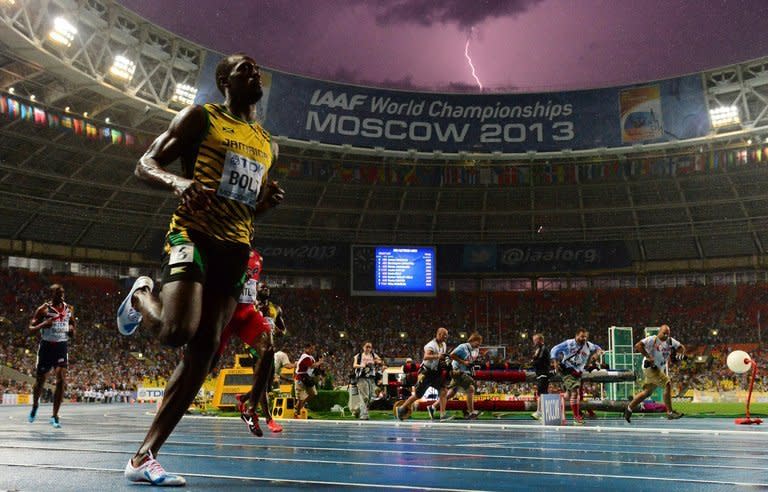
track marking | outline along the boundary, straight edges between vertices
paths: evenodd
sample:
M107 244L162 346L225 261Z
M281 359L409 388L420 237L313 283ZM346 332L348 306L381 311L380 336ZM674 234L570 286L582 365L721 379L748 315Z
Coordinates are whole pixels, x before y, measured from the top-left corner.
M505 459L511 461L558 461L574 463L637 466L678 467L743 470L754 471L759 470L768 472L768 468L764 468L752 466L740 466L682 463L668 463L633 461L580 459L553 457L506 456L453 453L432 453L404 452L399 454L407 454L445 456L458 459L467 458ZM165 456L208 458L233 460L310 463L321 463L341 465L419 468L506 473L508 471L495 468L485 468L430 465L401 464L397 463L378 463L314 459L282 458L259 456L239 456L195 453L163 452ZM114 449L85 449L77 447L57 447L14 445L4 446L0 444L0 449L25 449L57 452L61 451L87 453L93 452L115 454L126 454L126 450Z
M363 484L331 481L305 480L301 480L285 478L276 478L245 476L211 474L193 473L183 473L184 477L210 478L246 481L277 483L310 484L316 485L364 488L388 489L421 490L443 492L466 492L467 489L459 489L428 487L408 485L398 485L394 484L390 485L367 483ZM0 466L17 467L26 467L46 469L105 472L122 474L125 470L119 469L92 467L84 467L64 465L40 464L21 464L0 462ZM478 490L476 492L491 492L484 490ZM124 481L127 485L131 482Z
M242 480L297 483L305 483L327 485L386 488L432 490L437 491L466 492L466 488L459 489L435 488L408 485L358 484L342 482L286 479L281 478L253 477L192 473L182 473L186 476ZM673 482L758 487L768 487L768 483L742 482L718 480L705 480L688 478L652 477L646 476L603 474L578 472L578 476L590 478L632 480L640 480L656 482ZM0 462L0 466L23 467L93 471L122 472L123 470L117 469L45 464L25 464ZM490 471L515 475L558 476L573 477L574 472L552 472L521 470L507 470L477 469L477 471L486 472ZM401 467L433 469L456 470L456 467L444 467L428 465L391 465ZM379 464L361 463L370 466L380 466ZM474 471L476 470L462 468L461 471ZM198 455L209 459L211 455ZM307 462L313 462L309 460L300 460Z

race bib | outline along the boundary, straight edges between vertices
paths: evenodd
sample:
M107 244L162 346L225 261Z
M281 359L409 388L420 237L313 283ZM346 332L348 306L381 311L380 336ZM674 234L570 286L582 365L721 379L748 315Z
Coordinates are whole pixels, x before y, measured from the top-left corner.
M254 209L257 201L263 176L266 169L265 165L229 150L226 154L224 164L221 181L217 191L218 196L238 201Z
M180 264L193 263L195 246L192 242L180 245L172 246L170 250L169 266Z
M67 320L65 321L55 321L51 327L54 334L64 334L68 333L69 329L69 321Z

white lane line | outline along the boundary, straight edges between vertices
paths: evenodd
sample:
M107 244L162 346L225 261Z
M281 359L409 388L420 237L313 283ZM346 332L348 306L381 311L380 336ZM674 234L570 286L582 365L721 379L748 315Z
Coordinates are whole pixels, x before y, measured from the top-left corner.
M430 455L460 459L469 458L483 458L498 459L502 458L508 461L556 461L572 463L637 466L648 466L661 467L723 469L727 470L768 471L768 468L751 466L714 465L708 464L682 463L669 463L634 461L581 459L553 457L501 456L474 454L450 453L429 453L403 452L398 454ZM455 466L425 465L418 465L394 463L341 461L316 459L278 458L262 456L240 456L192 453L162 452L164 456L207 458L230 460L313 463L321 463L343 465L386 467L426 468L506 473L506 470ZM126 450L114 449L85 449L78 447L63 447L18 445L4 446L0 445L0 449L20 449L62 452L99 453L126 454Z
M381 488L411 489L466 492L466 488L459 489L435 488L408 485L360 484L341 482L285 479L281 478L255 477L191 473L183 473L184 476L241 480L247 480L296 483L309 483L313 484ZM768 483L746 482L719 480L707 480L687 478L674 478L668 477L604 474L579 472L577 476L589 478L651 481L658 482L707 484L755 487L768 487ZM38 464L25 464L0 462L0 466L28 467L39 468L74 470L120 472L124 470L117 469L86 467L81 467L66 465ZM511 470L477 469L477 471L504 473L514 475L559 476L574 477L574 472L551 472L527 470ZM475 469L469 468L442 467L427 465L392 465L390 466L433 469L443 469L457 471L475 471ZM381 466L378 464L360 463L369 466ZM204 458L210 458L210 455L198 455Z
M266 443L262 444L209 442L200 441L169 440L166 444L182 446L195 446L240 448L253 449L274 449L293 450L297 449L317 451L337 451L345 453L383 453L452 456L486 457L491 458L507 459L514 458L514 455L494 455L455 453L402 450L397 449L393 450L341 447L293 446L288 443L282 444L274 444ZM593 454L630 454L638 456L651 456L655 457L671 455L677 458L683 457L709 459L722 459L767 461L768 456L756 456L749 450L743 450L747 455L699 454L690 453L688 448L680 446L665 452L659 451L650 452L638 451L588 450ZM549 452L560 454L571 453L583 456L584 451L580 449L576 451L553 447L535 447L509 446L504 449L519 451ZM126 444L124 439L69 437L57 437L57 442L70 441L77 441ZM349 441L342 441L343 444L349 445Z
M522 430L544 432L582 433L589 430L606 433L630 433L689 434L697 434L747 436L759 435L768 436L768 432L755 427L753 431L703 428L691 429L652 427L632 427L596 426L588 425L581 427L575 427L545 426L533 424L521 424L471 423L441 422L437 423L414 421L357 421L353 423L345 421L309 420L296 419L292 422L301 426L314 425L323 425L328 426L344 424L363 426L372 426L424 428L470 428L474 431L481 429L512 430ZM202 419L211 417L193 416L184 417Z
M388 489L421 490L441 492L466 492L468 489L462 489L442 488L408 485L364 483L349 483L345 482L282 478L277 478L246 476L193 473L184 472L183 477L211 478L229 480L234 480L258 482L302 484L311 484L316 485L364 488ZM90 471L116 473L122 474L125 470L108 468L45 464L24 464L0 462L0 466L17 467L29 467L33 468L78 471ZM477 492L490 492L492 491L481 490L477 489Z
M417 446L444 447L448 446L485 447L487 444L452 444L449 439L433 438L426 436L372 436L368 433L344 433L344 439L335 439L327 437L327 433L313 433L300 430L300 437L289 432L273 437L269 432L260 440L268 442L302 441L300 442L346 443L360 439L381 444ZM613 451L621 452L620 448L628 448L634 453L643 449L654 450L659 449L658 436L639 436L634 438L632 444L623 444L615 442L605 433L600 434L579 434L578 437L590 439L579 443L583 449L591 451L593 447L602 448L609 445ZM693 435L679 436L676 444L683 445L689 450L694 449L698 451L736 452L741 451L747 452L743 445L744 441L740 440L741 445L737 448L719 446L715 447L703 446L697 444L708 442ZM207 431L177 429L175 434L182 434L186 432L201 437L212 437L243 438L244 432ZM31 429L15 428L17 429L0 429L0 433L15 433L28 437ZM511 438L506 442L511 447L517 447L521 444L545 444L541 441L517 441ZM78 432L78 436L103 436L104 432ZM752 435L751 437L761 441L759 444L764 444L765 435ZM306 437L317 434L318 438ZM750 456L754 456L755 451L750 451ZM603 436L607 439L594 439ZM136 433L145 433L137 430ZM500 434L495 433L496 438ZM564 438L573 436L561 436Z

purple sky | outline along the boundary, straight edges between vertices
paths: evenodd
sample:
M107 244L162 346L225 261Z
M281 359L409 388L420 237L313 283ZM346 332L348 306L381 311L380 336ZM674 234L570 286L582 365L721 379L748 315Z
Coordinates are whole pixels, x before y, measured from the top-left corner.
M210 48L224 52L246 51L266 67L332 80L385 87L469 91L478 90L463 52L471 32L470 53L482 84L491 90L529 91L596 87L638 82L684 74L768 55L768 38L763 27L768 16L768 0L279 0L118 0L127 7L167 29Z

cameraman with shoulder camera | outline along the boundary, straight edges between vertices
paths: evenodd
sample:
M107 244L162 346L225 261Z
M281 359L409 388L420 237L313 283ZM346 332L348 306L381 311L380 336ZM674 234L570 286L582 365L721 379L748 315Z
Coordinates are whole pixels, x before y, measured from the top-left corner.
M643 390L637 394L624 411L624 419L630 423L633 410L643 401L648 398L656 387L663 387L663 397L667 410L667 419L680 419L684 414L672 410L671 393L671 382L666 372L668 360L681 360L685 358L685 347L678 341L670 336L670 327L665 324L660 327L657 335L644 338L635 345L635 349L645 357L643 363L644 381Z
M305 346L304 351L297 362L294 376L295 384L295 394L297 402L294 409L294 418L300 418L302 410L308 401L317 395L317 384L316 377L324 366L324 360L320 360L316 361L314 357L315 343L308 342Z
M369 420L368 409L371 399L375 396L376 384L376 377L386 366L380 357L373 351L371 342L365 342L361 353L355 354L353 362L353 367L359 399L359 419L364 420Z

